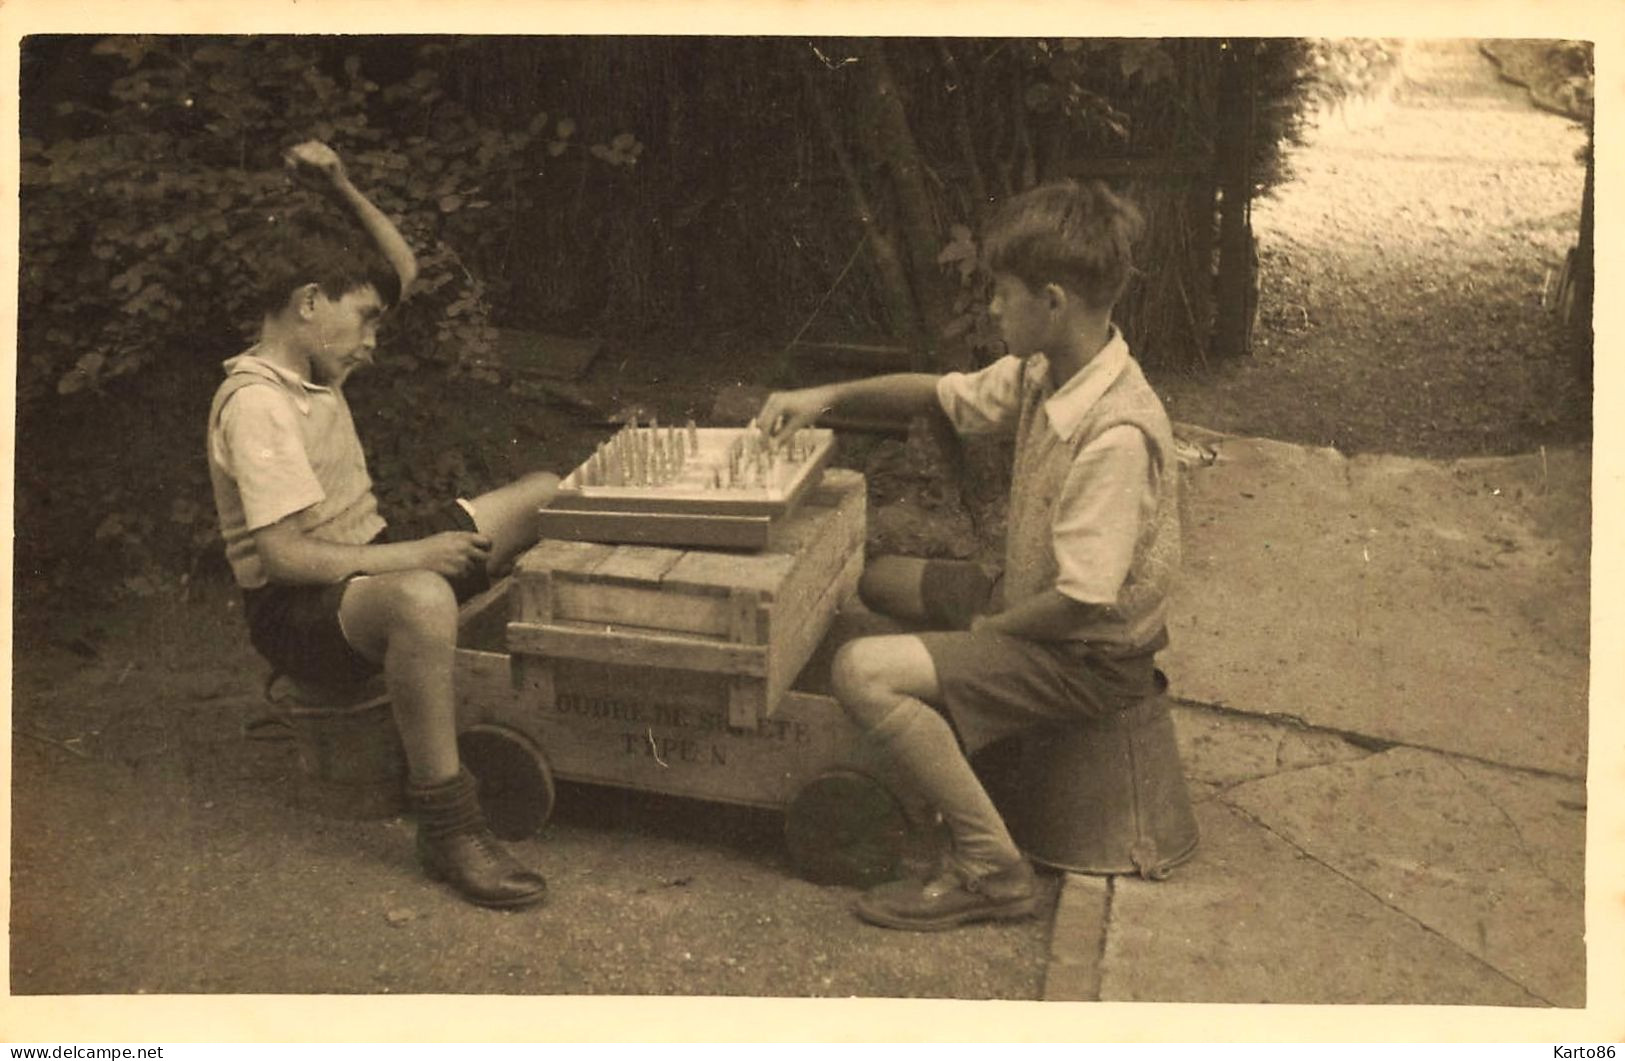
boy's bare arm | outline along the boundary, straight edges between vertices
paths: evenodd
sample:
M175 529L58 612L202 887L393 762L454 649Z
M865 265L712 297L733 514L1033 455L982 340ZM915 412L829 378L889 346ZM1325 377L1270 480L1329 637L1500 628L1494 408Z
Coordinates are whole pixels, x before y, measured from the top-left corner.
M273 582L300 584L331 584L357 574L378 574L409 570L430 570L449 578L460 576L476 566L485 566L492 543L481 534L451 530L417 540L373 545L345 545L311 537L299 526L297 514L254 532L255 546L269 576Z
M1011 607L997 613L977 617L971 624L971 630L977 632L993 632L1038 641L1056 640L1071 636L1080 626L1099 611L1103 606L1076 601L1051 588L1033 595Z
M793 430L812 425L823 413L834 412L847 415L886 417L912 417L930 412L937 407L937 375L922 373L899 373L805 389L771 393L753 421L774 440Z
M415 254L392 221L380 210L351 182L341 159L333 149L323 142L314 140L298 144L287 151L284 157L296 173L317 174L356 216L400 278L402 299L419 272Z

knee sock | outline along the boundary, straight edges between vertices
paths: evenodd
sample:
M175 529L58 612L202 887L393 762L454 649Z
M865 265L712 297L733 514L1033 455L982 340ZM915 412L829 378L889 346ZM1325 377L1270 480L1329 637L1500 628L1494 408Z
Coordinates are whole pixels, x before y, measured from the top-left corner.
M930 802L942 813L953 839L953 863L964 875L976 877L1005 868L1023 858L997 810L965 757L947 720L926 704L914 698L900 697L897 706L870 730L903 769L917 783Z

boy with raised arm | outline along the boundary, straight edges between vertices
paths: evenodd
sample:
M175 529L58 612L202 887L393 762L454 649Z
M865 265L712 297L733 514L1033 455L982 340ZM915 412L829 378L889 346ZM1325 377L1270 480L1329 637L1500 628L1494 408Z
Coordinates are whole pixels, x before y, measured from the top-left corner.
M313 140L288 151L288 164L339 199L359 222L371 246L347 229L312 223L275 222L251 267L258 275L259 340L228 362L209 414L207 446L212 485L229 562L241 589L252 643L277 671L316 684L348 684L382 671L407 760L409 802L418 822L418 856L428 875L447 881L470 901L492 907L518 907L543 901L544 878L518 863L487 829L472 780L458 758L452 681L459 603L478 593L537 537L537 511L553 496L557 476L537 472L469 501L451 502L424 536L391 535L381 517L342 386L350 371L372 362L380 317L406 294L417 273L416 257L392 222L353 185L335 151Z
M973 374L900 374L770 395L755 422L773 438L808 424L829 410L850 415L919 415L939 406L960 433L1009 432L1016 440L1000 610L974 618L968 630L867 637L843 645L833 663L833 689L849 716L890 752L942 814L952 836L952 851L928 880L901 880L879 885L860 897L855 912L868 922L897 929L933 930L979 920L1025 917L1035 906L1034 874L967 760L978 748L1025 729L1116 712L1157 691L1153 655L1166 644L1166 596L1178 562L1177 467L1169 419L1110 317L1131 270L1130 246L1142 226L1138 211L1099 182L1061 181L1030 190L1004 204L987 228L982 255L995 287L989 311L1006 345L1006 356Z

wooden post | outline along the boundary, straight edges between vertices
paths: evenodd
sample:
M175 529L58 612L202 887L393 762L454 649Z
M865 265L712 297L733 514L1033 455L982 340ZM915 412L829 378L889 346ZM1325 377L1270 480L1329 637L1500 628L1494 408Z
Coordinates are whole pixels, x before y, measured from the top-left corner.
M1594 190L1595 148L1594 133L1588 129L1585 179L1583 188L1580 221L1573 263L1574 276L1573 299L1566 324L1576 373L1589 392L1594 368L1593 308L1594 292Z
M742 730L755 730L768 706L766 702L766 676L734 674L729 681L728 726ZM728 610L731 643L745 645L758 645L762 643L761 618L762 603L760 594L751 588L736 587L730 593Z
M1256 42L1249 38L1233 38L1221 43L1217 156L1219 189L1221 194L1218 272L1215 297L1214 353L1220 358L1249 353L1255 270L1250 222L1254 127Z
M514 581L515 590L510 599L510 620L545 625L551 623L553 618L552 577L549 571L536 571ZM535 699L530 705L531 711L552 710L556 698L552 661L541 657L513 657L512 675L516 692L522 696L527 685Z

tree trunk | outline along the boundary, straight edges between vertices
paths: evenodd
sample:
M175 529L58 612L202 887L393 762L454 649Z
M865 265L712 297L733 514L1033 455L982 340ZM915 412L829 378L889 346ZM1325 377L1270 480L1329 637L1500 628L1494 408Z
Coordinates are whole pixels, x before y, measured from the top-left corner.
M1222 359L1249 353L1254 281L1254 255L1250 219L1254 120L1255 42L1249 39L1230 39L1222 57L1219 90L1219 132L1216 149L1221 200L1214 353Z
M948 41L940 39L937 43L939 54L950 81L953 109L952 117L955 139L966 166L974 205L971 220L977 222L989 199L988 187L982 173L972 135L967 96L972 90L972 85L963 73Z
M895 332L908 340L911 351L921 346L920 315L915 305L906 270L890 234L881 227L860 174L854 164L817 73L802 62L803 77L807 93L844 180L855 215L866 234L871 255L882 286L887 315Z
M865 150L883 172L900 220L901 247L908 269L914 303L921 316L919 330L925 341L915 360L916 367L925 371L938 367L937 343L950 314L950 305L936 260L943 244L926 181L924 163L912 132L882 39L864 39L853 43L853 53L858 56L864 91L860 126Z

